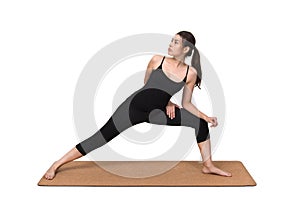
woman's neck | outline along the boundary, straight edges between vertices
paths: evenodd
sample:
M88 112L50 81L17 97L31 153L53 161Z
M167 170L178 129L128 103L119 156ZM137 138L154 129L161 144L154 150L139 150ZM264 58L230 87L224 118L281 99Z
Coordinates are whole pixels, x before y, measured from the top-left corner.
M185 58L183 57L174 57L172 58L176 66L177 67L178 67L183 64L184 64Z

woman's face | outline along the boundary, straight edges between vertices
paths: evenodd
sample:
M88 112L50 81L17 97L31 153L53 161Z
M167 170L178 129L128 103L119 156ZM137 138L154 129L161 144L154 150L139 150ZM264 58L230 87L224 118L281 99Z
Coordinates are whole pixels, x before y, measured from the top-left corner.
M172 56L177 57L184 55L184 50L183 41L181 37L182 36L180 36L176 34L172 39L169 45L168 51L168 55Z

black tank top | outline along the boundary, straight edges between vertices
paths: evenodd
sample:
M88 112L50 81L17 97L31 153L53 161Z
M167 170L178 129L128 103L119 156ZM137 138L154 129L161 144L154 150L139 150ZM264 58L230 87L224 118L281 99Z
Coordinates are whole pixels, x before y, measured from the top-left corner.
M185 78L182 81L178 82L172 80L163 72L162 65L164 61L165 57L164 57L160 65L157 69L153 69L151 73L147 82L143 88L156 88L161 90L167 93L172 96L182 88L185 84L187 78L189 67L188 65L186 74Z
M156 108L164 110L170 99L174 94L181 90L185 83L188 74L189 66L187 68L186 76L182 81L178 82L172 80L163 72L162 67L163 62L165 58L164 57L160 65L157 69L153 69L146 84L140 89L136 93L132 102L132 107L147 112L151 111Z

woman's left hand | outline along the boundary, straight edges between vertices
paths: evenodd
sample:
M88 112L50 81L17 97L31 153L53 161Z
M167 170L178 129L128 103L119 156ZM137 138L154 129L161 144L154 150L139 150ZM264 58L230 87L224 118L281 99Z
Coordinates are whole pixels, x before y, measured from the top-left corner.
M215 117L208 117L207 122L212 124L211 125L210 127L216 127L218 124L217 118Z

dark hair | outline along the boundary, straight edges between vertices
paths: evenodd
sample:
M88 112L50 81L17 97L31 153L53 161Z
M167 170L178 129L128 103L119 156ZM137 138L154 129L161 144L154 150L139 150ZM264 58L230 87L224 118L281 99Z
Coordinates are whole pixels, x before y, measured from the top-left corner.
M202 77L202 73L200 61L200 54L198 50L195 46L196 42L196 40L194 36L191 32L185 31L181 31L176 34L182 37L181 38L183 39L183 45L184 47L188 46L190 49L188 53L187 52L187 56L191 56L193 51L194 51L191 62L192 67L194 67L197 71L197 78L195 84L196 87L197 85L200 90L200 86Z

